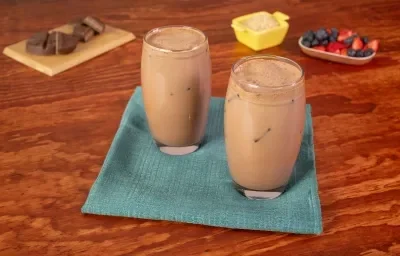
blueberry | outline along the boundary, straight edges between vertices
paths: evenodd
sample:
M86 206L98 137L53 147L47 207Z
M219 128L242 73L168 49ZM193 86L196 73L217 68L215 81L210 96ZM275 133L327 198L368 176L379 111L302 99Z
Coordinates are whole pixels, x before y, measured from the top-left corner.
M365 50L364 53L364 57L366 57L371 56L374 52L374 50L370 48L369 48Z
M334 34L332 33L338 34L339 32L337 28L331 28L331 33Z
M333 36L336 40L339 34L339 32L337 28L331 28L331 36Z
M355 57L356 55L356 51L354 49L350 48L347 50L347 55L351 57Z
M350 46L352 44L355 37L354 35L352 36L351 36L345 39L343 42L345 45Z
M364 44L368 44L369 40L368 37L364 36L362 37L361 38L361 39Z
M363 50L357 50L356 53L356 57L364 57L364 53Z
M305 39L311 42L314 40L315 35L313 31L311 30L307 31L303 34L303 39Z
M311 45L312 47L320 45L319 44L319 43L317 39L314 39L311 43Z
M302 39L301 44L306 47L311 47L311 42L310 41L306 39Z
M327 32L324 28L320 28L315 34L316 39L319 39L317 40L322 41L328 38L329 36Z
M329 41L327 40L323 40L321 43L321 45L326 46L328 45Z
M336 42L337 40L337 38L331 35L331 37L330 35L328 40L330 41L328 42Z

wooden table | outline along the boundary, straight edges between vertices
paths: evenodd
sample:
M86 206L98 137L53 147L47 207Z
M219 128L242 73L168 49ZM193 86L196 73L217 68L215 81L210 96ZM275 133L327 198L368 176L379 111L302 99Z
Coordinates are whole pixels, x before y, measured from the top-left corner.
M228 1L196 0L190 1L160 0L150 1L108 0L86 1L77 0L61 1L1 0L0 5L0 43L2 47L26 38L36 31L61 25L73 18L93 14L111 25L132 31L138 36L137 40L54 77L49 77L26 67L4 56L0 56L0 256L24 255L230 255L400 255L400 74L400 32L398 21L400 10L398 0L346 0L326 1L310 0ZM241 57L255 53L237 42L230 27L231 18L258 10L281 11L291 16L290 29L283 45L261 52L289 57L302 65L306 71L307 101L312 104L315 136L316 161L324 227L324 234L317 236L235 230L169 222L98 216L82 215L80 209L98 173L118 126L122 112L136 85L140 84L140 58L143 35L153 27L171 24L184 24L198 27L209 36L213 67L213 96L224 96L231 65ZM297 39L305 30L331 26L354 28L358 33L382 40L380 52L373 62L363 67L346 66L309 58L302 54L297 45Z

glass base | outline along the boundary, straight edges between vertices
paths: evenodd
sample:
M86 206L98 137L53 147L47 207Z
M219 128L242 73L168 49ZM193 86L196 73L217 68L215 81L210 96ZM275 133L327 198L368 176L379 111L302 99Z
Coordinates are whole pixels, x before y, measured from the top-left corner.
M234 182L233 181L235 189L244 196L252 200L263 200L274 199L278 197L285 191L286 187L287 186L282 186L278 188L269 190L262 191L258 190L254 190L245 188Z
M189 154L194 152L198 149L200 145L198 144L193 145L189 146L179 147L175 147L164 145L155 141L156 144L160 151L166 154L171 155L184 155Z

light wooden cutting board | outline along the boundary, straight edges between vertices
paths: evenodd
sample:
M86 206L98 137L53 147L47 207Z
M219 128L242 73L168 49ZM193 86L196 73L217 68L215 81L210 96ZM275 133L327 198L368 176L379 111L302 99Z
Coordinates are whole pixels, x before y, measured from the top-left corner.
M105 31L101 34L97 35L88 42L84 43L80 42L74 52L66 55L42 56L38 56L30 54L25 51L27 39L4 48L3 54L21 63L45 74L52 76L69 69L75 66L102 54L135 39L135 35L133 33L120 29L109 26L106 26ZM73 25L69 24L56 28L50 31L59 31L67 33L72 33Z

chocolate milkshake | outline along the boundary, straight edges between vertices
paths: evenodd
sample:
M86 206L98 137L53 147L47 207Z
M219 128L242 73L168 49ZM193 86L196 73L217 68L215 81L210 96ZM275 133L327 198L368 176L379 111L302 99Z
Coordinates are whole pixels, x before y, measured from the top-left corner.
M237 189L250 199L270 199L279 196L284 190L292 173L293 168L299 152L302 139L305 120L305 91L303 70L296 63L286 58L263 55L258 55L241 59L233 66L226 96L224 125L227 156L230 173Z
M201 31L194 28L183 26L168 26L151 30L144 37L141 66L141 75L144 103L147 119L152 136L162 152L173 155L181 155L190 153L196 150L202 141L205 133L211 89L211 64L207 38Z

